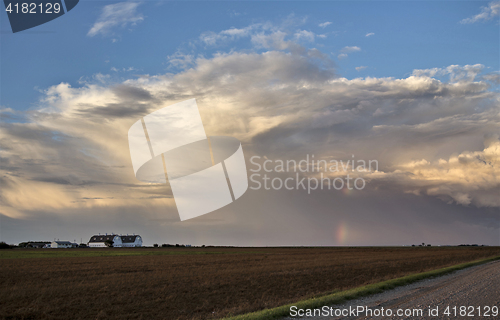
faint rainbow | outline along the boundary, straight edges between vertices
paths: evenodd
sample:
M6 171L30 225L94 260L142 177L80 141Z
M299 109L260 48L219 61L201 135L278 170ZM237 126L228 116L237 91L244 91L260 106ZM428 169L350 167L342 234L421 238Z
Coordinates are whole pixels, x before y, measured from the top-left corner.
M345 243L348 233L348 231L347 226L345 222L341 222L337 227L336 232L336 238L337 244L342 245Z

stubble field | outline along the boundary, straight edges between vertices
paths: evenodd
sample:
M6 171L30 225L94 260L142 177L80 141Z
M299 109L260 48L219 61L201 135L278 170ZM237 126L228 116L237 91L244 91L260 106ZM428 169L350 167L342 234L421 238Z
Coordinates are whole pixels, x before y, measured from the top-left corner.
M500 255L500 247L424 247L394 248L386 247L338 248L141 248L131 249L119 248L87 249L29 249L1 250L0 255L0 317L7 319L212 319L274 307L333 292L483 258Z

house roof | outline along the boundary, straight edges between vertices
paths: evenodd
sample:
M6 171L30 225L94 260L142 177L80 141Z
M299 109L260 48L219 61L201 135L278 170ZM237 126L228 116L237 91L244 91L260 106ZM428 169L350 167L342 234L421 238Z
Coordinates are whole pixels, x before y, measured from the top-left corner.
M135 242L135 241L138 236L139 235L128 235L124 236L121 236L122 243L131 243Z
M54 241L55 243L60 244L68 245L72 245L72 243L68 241Z
M109 240L113 241L116 236L117 236L119 235L113 234L111 235L95 235L91 237L89 242L95 243L98 242L104 242ZM140 235L126 235L124 236L119 236L121 238L122 243L134 243L136 239Z
M90 238L89 242L102 242L109 241L107 240L113 241L113 239L118 235L113 234L111 235L95 235Z

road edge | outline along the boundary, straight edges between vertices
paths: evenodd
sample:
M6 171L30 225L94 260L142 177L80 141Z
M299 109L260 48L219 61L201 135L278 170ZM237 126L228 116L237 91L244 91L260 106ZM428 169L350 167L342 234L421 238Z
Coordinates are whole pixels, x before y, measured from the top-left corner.
M290 307L295 306L299 309L312 309L328 305L338 304L346 301L379 293L401 286L406 285L425 279L444 275L459 270L479 265L497 260L500 260L500 255L487 258L433 270L421 273L413 274L406 276L381 282L334 293L277 307L240 315L222 318L222 320L266 320L277 319L289 316Z

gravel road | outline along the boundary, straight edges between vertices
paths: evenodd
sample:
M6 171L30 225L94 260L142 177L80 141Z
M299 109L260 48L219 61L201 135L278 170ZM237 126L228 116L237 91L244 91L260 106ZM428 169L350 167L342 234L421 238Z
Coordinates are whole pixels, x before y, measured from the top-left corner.
M297 315L286 319L405 319L500 319L500 261L497 261L461 270L438 278L423 280L415 283L378 294L363 298L349 301L345 304L325 307L324 315L312 317L301 317ZM356 315L347 312L363 307L370 309L372 314L363 311ZM339 311L344 310L344 315L335 316L335 308ZM396 315L399 309L403 312L402 316ZM411 315L405 316L404 312L411 313ZM388 312L389 308L392 312L392 317ZM433 315L428 315L431 310Z

